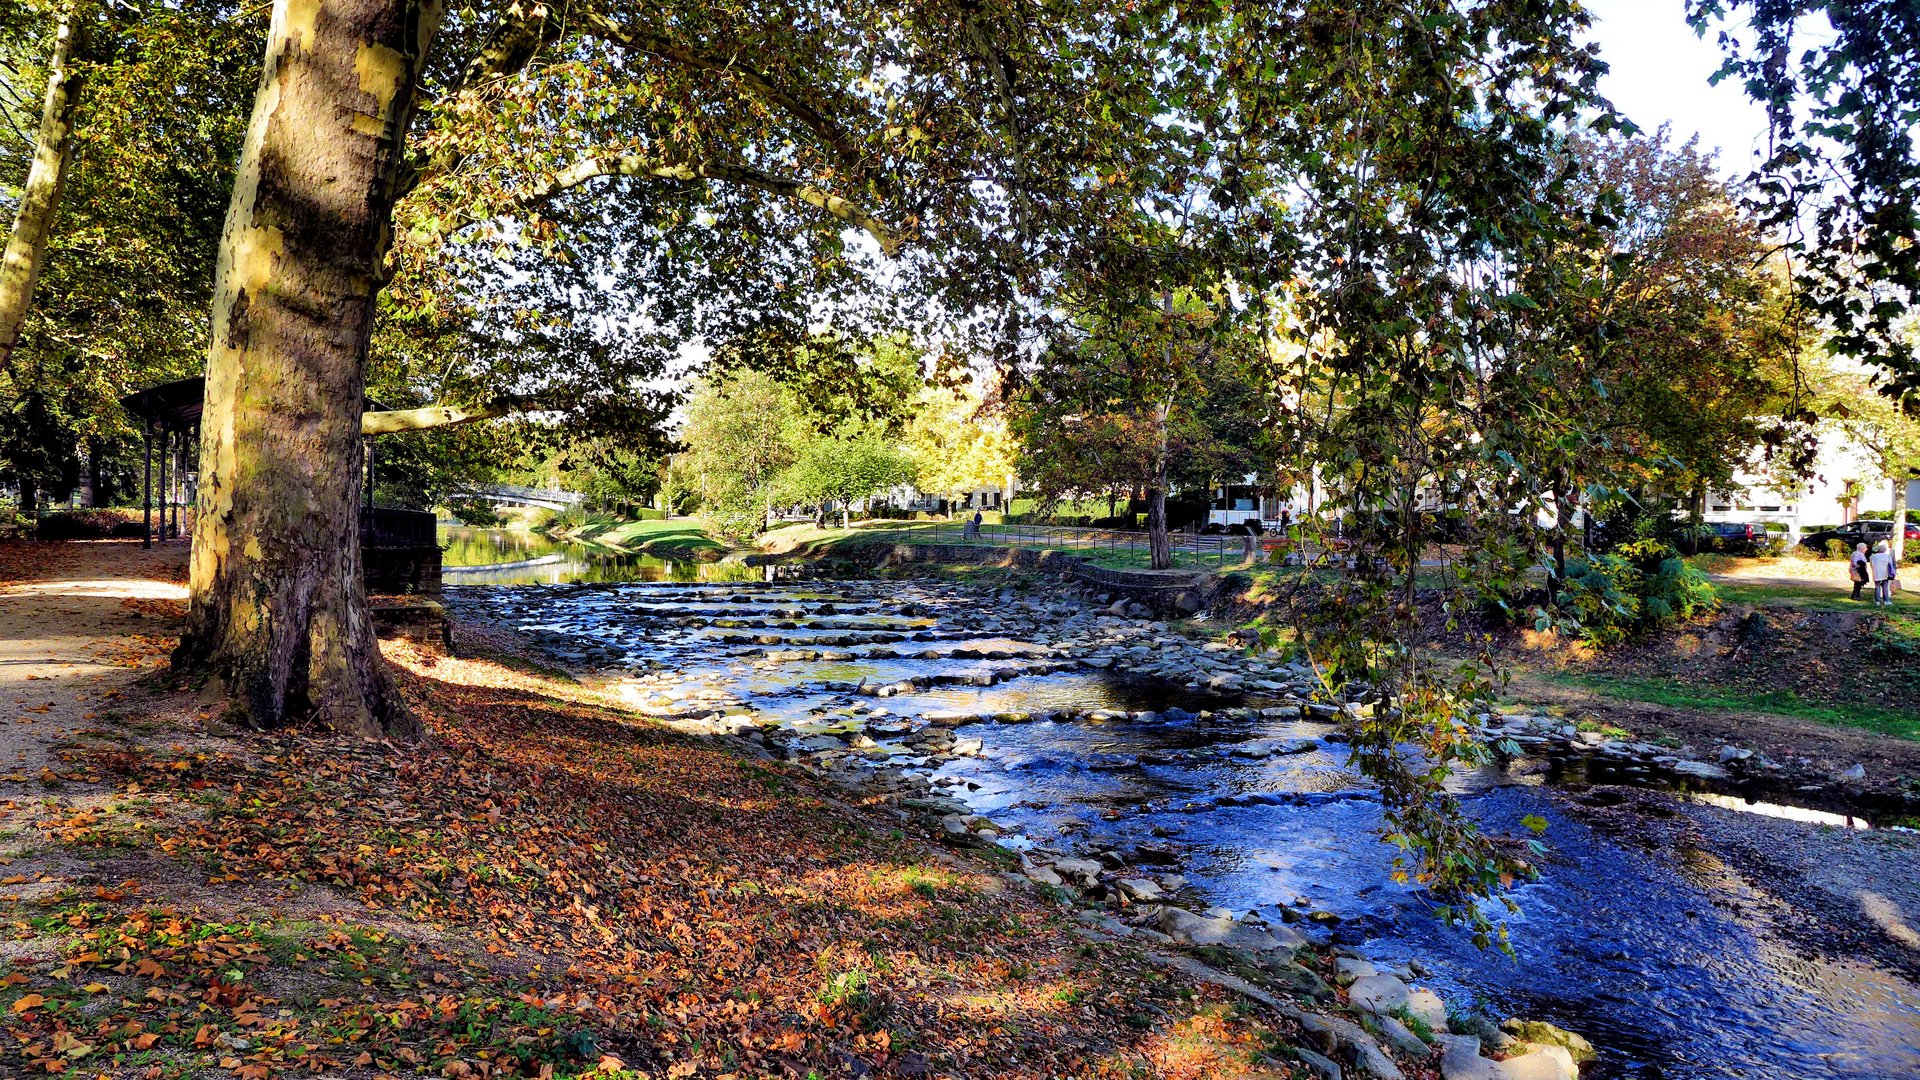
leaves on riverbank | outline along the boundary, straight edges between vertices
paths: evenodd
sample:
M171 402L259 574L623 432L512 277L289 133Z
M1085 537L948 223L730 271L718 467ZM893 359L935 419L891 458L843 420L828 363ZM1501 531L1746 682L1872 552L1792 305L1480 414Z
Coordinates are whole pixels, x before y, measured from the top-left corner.
M14 902L12 928L24 948L57 950L0 993L1 1014L0 1052L47 1072L147 1068L172 1076L212 1067L249 1077L340 1070L457 1076L564 1075L607 1067L664 1076L1244 1074L1277 1075L1263 1023L1234 1011L1195 1012L1219 994L1186 986L1132 955L1085 942L1059 910L1003 879L928 853L902 822L843 806L805 777L554 696L557 687L495 665L443 658L398 674L436 739L417 750L365 749L293 734L262 738L246 752L101 749L70 755L62 779L112 786L112 797L36 816L38 835L115 875L165 880L181 862L200 869L193 885L108 889Z

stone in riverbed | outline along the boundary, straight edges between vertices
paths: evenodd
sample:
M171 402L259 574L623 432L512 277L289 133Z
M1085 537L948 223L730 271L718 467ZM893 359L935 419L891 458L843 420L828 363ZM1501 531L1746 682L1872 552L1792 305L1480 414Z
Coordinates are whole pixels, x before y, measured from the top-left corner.
M1408 1006L1411 990L1405 983L1394 976L1382 974L1372 974L1356 978L1349 986L1349 1002L1355 1010L1383 1015Z
M1103 867L1099 862L1085 859L1059 859L1052 865L1055 871L1064 876L1077 879L1090 886L1096 879Z
M1347 1020L1305 1012L1298 1017L1304 1038L1322 1053L1352 1060L1355 1075L1373 1077L1377 1080L1400 1080L1403 1074L1366 1030Z
M1376 1018L1386 1041L1398 1051L1416 1059L1422 1059L1426 1057L1430 1049L1426 1043L1406 1025L1393 1016L1381 1016Z
M1384 1080L1403 1080L1404 1074L1384 1051L1374 1042L1369 1040L1356 1043L1351 1047L1353 1058L1353 1070L1356 1075Z
M1313 1051L1302 1048L1295 1048L1295 1053L1302 1064L1306 1065L1309 1071L1321 1080L1342 1080L1342 1069L1337 1063Z
M1037 883L1048 886L1060 887L1065 883L1059 874L1051 867L1043 865L1038 865L1028 868L1025 872L1026 876Z
M1343 986L1348 985L1361 978L1379 974L1378 968L1368 961L1341 956L1336 963L1336 982Z
M1313 971L1297 963L1286 963L1275 968L1269 975L1275 982L1294 991L1316 997L1331 998L1334 993L1333 988L1329 986Z
M1119 880L1116 884L1121 893L1129 899L1138 902L1158 901L1163 895L1163 891L1159 884L1148 878L1125 878Z
M1218 945L1251 951L1288 950L1297 949L1307 944L1306 937L1284 926L1271 931L1229 919L1203 917L1176 907L1162 908L1159 918L1160 929L1179 943L1197 945Z
M1501 1029L1522 1042L1536 1044L1540 1046L1558 1046L1566 1048L1573 1060L1578 1063L1597 1058L1597 1052L1590 1042L1582 1036L1543 1021L1514 1019L1506 1020Z
M1430 1029L1437 1032L1444 1031L1448 1029L1447 1014L1444 1002L1433 991L1422 989L1410 990L1406 1007L1411 1015L1425 1024Z
M1699 779L1714 780L1724 780L1729 778L1729 772L1717 765L1701 761L1683 760L1674 764L1671 768L1677 775Z
M1578 1069L1566 1047L1548 1046L1497 1062L1479 1056L1479 1039L1465 1036L1440 1036L1438 1040L1445 1049L1440 1064L1442 1080L1577 1080Z

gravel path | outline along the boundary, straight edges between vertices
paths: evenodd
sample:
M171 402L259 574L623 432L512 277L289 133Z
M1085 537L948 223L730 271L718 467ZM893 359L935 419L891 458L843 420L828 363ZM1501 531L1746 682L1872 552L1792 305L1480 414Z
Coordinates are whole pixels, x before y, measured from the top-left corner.
M0 647L0 797L34 780L54 759L52 750L89 727L101 702L125 689L139 673L171 644L170 621L184 602L185 544L175 544L143 550L137 540L55 544L22 541L0 545Z

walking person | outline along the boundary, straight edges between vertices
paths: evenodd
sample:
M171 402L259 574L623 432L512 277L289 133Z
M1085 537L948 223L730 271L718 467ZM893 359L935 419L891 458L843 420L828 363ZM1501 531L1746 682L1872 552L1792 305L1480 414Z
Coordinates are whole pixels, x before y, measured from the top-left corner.
M1875 546L1869 565L1875 589L1875 606L1892 606L1892 593L1897 584L1897 570L1887 541L1880 541Z
M1862 599L1862 590L1870 581L1869 558L1867 545L1863 542L1857 544L1849 559L1849 574L1852 581L1852 591L1851 598L1856 601Z

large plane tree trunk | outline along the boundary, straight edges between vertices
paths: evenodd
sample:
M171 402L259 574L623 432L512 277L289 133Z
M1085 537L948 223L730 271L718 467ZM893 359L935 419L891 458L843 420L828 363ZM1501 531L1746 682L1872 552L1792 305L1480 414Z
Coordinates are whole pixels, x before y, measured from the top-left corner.
M77 0L71 0L62 9L55 36L36 147L0 265L0 370L9 366L20 339L57 211L72 155L72 134L80 77L73 63L84 24Z
M366 361L404 142L418 75L441 14L437 0L276 0L259 89L236 175L216 271L201 446L199 516L192 549L190 617L175 663L183 670L206 669L223 680L230 701L262 728L308 717L341 733L370 738L417 736L418 725L397 700L380 660L363 584L359 538L360 444Z

